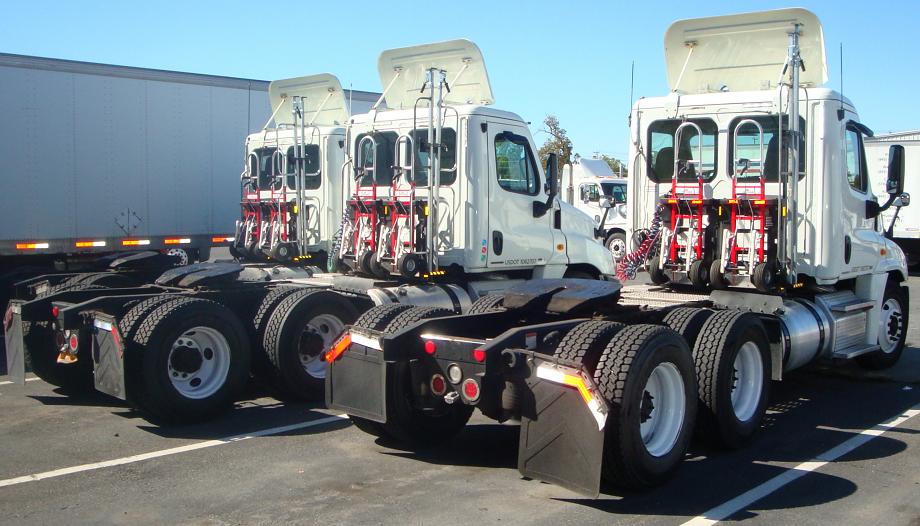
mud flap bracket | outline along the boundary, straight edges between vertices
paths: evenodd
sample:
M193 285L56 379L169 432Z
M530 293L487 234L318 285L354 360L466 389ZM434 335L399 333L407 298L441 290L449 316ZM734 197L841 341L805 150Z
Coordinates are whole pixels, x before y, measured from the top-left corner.
M7 373L12 381L21 385L25 384L25 353L23 337L23 330L21 312L21 304L16 302L11 302L5 314L5 342Z

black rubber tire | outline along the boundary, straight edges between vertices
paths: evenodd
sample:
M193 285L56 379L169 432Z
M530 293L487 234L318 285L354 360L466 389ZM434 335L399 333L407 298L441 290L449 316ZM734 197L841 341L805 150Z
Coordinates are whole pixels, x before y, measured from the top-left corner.
M287 263L293 260L297 255L296 245L292 243L284 242L278 244L271 250L270 257L275 260L282 263Z
M610 342L625 326L620 323L598 320L593 320L581 323L570 330L562 339L556 347L554 354L557 358L575 361L585 366L586 370L593 375L596 370L598 361L605 348Z
M755 265L751 278L751 282L758 291L766 293L772 293L775 289L775 274L773 265L769 262L762 262Z
M360 316L354 323L354 327L381 331L386 328L395 317L412 307L411 305L399 304L384 304L373 307ZM359 417L353 415L349 415L350 420L359 429L374 436L391 438L387 433L383 424Z
M126 398L130 406L146 412L144 405L144 386L143 363L142 359L143 349L139 348L135 339L136 333L142 322L159 306L168 301L174 301L174 305L192 300L194 298L170 295L158 295L135 303L118 321L118 329L125 351Z
M249 329L252 354L252 372L255 377L266 382L271 386L279 385L275 368L263 347L263 343L266 325L271 314L284 299L303 288L291 286L280 286L269 290L262 300L252 319Z
M707 260L699 259L701 260L696 260L691 263L688 276L694 288L701 291L705 290L709 287L710 273L709 275L711 263Z
M624 327L606 347L598 363L595 380L602 395L608 402L609 410L606 423L602 473L604 480L616 487L635 490L653 487L667 481L679 466L690 443L696 411L696 379L689 349L684 339L671 329L658 325L639 324ZM643 443L640 432L641 407L648 378L658 365L671 362L678 370L683 381L686 405L681 429L670 452L657 457L650 454Z
M710 309L689 307L682 307L670 311L663 319L662 323L680 334L687 342L689 348L693 348L702 328L704 324L714 312Z
M387 326L384 331L391 334L410 326L422 320L437 317L448 316L455 313L452 310L440 307L413 307L397 315Z
M373 271L372 263L376 254L371 250L366 250L360 254L357 259L357 267L363 275L370 277L375 277Z
M397 263L397 267L401 275L406 278L412 278L422 271L425 265L420 259L419 257L414 254L405 254L400 257Z
M654 285L663 285L668 283L669 279L662 269L660 267L660 256L655 256L648 262L648 270L650 279Z
M383 331L393 320L397 316L403 312L413 307L412 305L402 304L382 304L374 307L364 312L354 323L354 327L370 329L377 331Z
M142 389L137 395L141 407L156 419L166 422L199 422L229 408L241 392L248 378L250 362L250 352L248 336L244 327L230 309L210 300L186 298L175 298L160 304L141 320L131 344L140 361L140 374L143 378ZM225 380L219 389L211 395L200 399L188 398L177 391L170 380L167 366L173 342L187 330L199 326L204 326L214 329L227 339L230 355L229 369Z
M617 262L628 253L627 242L625 233L615 232L610 234L605 241L605 247L610 251L614 258L614 262ZM614 254L612 246L617 239L622 242L623 249L623 253L618 257Z
M387 389L387 409L388 421L382 425L386 435L398 442L411 447L423 447L442 443L450 439L460 432L471 417L474 407L458 401L452 404L441 403L435 412L423 412L412 407L411 394L411 376L408 363L404 361L395 363L392 376L388 376ZM388 326L386 332L393 333L408 327L421 320L450 314L451 310L434 307L413 307L396 316Z
M857 357L856 361L861 367L871 370L882 370L894 366L900 358L905 347L909 320L909 307L902 286L890 281L886 287L882 303L882 315L887 315L886 305L889 300L897 301L900 306L900 313L898 327L888 324L888 330L897 332L897 342L894 348L888 353L878 351ZM885 335L879 334L879 342ZM893 321L896 316L889 316Z
M50 384L59 387L67 394L79 394L92 392L94 388L93 363L91 355L91 340L87 340L89 333L80 335L78 360L71 364L62 364L56 363L59 351L55 343L55 332L49 322L23 322L23 340L27 357L27 362L35 375Z
M708 442L730 448L737 448L748 442L760 428L769 399L772 358L770 347L765 328L756 314L734 311L717 311L704 323L693 349L693 355L699 388L699 414L697 424L697 435ZM742 345L749 341L754 342L760 351L763 383L758 404L752 416L744 422L738 419L732 406L731 395L735 378L734 361Z
M304 288L284 298L271 313L264 330L263 347L278 376L280 382L278 386L287 396L299 400L322 400L325 392L325 375L321 378L311 375L304 369L299 353L308 321L319 315L329 315L338 319L343 327L354 322L358 316L358 312L353 305L340 295L331 291L313 288ZM315 359L319 360L326 349L318 348ZM315 334L311 333L313 339L309 343L316 345Z
M710 284L711 288L715 290L724 290L728 288L729 284L725 279L721 269L721 260L716 260L711 263L709 272Z
M505 310L503 306L504 298L504 294L487 294L474 301L466 314L476 314L492 312L499 312Z

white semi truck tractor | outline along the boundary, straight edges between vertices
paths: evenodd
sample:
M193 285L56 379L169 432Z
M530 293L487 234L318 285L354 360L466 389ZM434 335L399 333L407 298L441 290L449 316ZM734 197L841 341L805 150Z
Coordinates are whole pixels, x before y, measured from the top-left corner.
M596 497L602 480L622 488L646 488L666 481L678 467L694 434L718 446L737 449L758 432L768 403L771 380L782 380L788 371L817 362L840 364L853 361L872 369L892 366L903 353L908 324L907 270L904 255L877 222L880 211L896 204L903 187L903 149L892 145L883 205L871 194L863 143L870 133L849 101L826 87L823 29L815 15L801 8L677 21L666 31L665 48L671 93L638 100L630 115L629 235L642 231L643 243L618 263L618 276L628 278L645 265L658 285L624 286L617 282L562 279L528 281L482 299L466 314L444 316L411 308L385 321L383 307L356 322L327 355L326 397L329 408L344 411L365 431L410 445L443 441L459 432L475 408L496 421L521 423L517 466L524 476L552 482Z
M567 183L566 200L578 209L594 218L598 228L597 234L613 255L615 261L619 261L629 251L626 235L627 224L626 217L627 179L623 177L616 177L607 162L601 159L589 159L581 158L563 167L562 182Z
M278 129L250 136L243 180L243 213L234 250L242 262L202 264L168 270L148 284L101 289L81 286L82 274L65 283L52 275L21 283L6 312L5 331L11 377L22 379L25 353L57 374L42 377L75 389L94 389L117 396L160 421L201 420L228 406L239 393L251 369L294 398L322 398L326 371L325 354L346 326L359 318L385 320L468 312L481 307L481 298L527 281L571 277L612 280L615 269L610 253L594 236L594 221L559 198L553 157L544 174L526 123L517 115L491 107L493 96L480 50L469 41L459 40L383 52L378 62L384 93L368 113L350 116L338 82L332 75L278 82L270 90ZM319 273L312 263L323 252L341 272Z

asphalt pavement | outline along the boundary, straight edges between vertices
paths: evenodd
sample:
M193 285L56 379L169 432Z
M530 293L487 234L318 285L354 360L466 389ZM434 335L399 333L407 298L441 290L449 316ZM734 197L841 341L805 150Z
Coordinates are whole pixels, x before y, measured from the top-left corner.
M31 380L23 388L0 376L0 524L480 524L706 524L718 519L756 524L920 524L920 307L912 307L908 349L897 367L882 373L867 373L853 366L840 369L808 368L772 385L771 405L761 433L751 445L738 451L715 450L695 442L677 476L665 486L643 493L622 493L607 487L599 499L586 499L554 485L523 479L516 469L518 429L476 416L462 433L446 445L420 452L404 451L360 432L346 420L318 405L280 403L255 384L231 412L207 424L176 427L157 427L119 402L100 394L77 398L65 396L40 380ZM911 278L912 298L920 298L920 278Z

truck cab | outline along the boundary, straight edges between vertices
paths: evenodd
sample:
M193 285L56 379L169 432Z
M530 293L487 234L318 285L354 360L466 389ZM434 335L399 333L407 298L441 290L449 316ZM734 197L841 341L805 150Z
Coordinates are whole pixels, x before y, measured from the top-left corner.
M383 277L399 275L409 278L434 272L495 273L523 278L551 278L576 273L587 278L613 275L613 261L594 237L593 219L560 198L555 179L555 164L549 164L548 172L538 163L537 150L526 122L516 114L493 107L494 100L481 53L471 41L459 40L382 52L378 66L387 109L379 105L366 114L352 116L348 128L348 150L345 170L346 222L339 256L353 271Z
M566 165L563 169L563 181L567 183L566 200L578 209L592 217L597 225L597 234L611 253L615 261L619 261L627 252L629 247L626 236L626 217L627 179L615 176L608 163L604 160L579 158L572 165Z
M233 245L234 255L248 260L263 261L271 258L284 263L296 260L323 267L331 250L331 243L341 218L341 168L344 161L345 128L351 112L338 79L329 73L273 81L269 87L269 97L273 113L263 130L247 136L241 184L242 219L237 223L237 235Z
M630 156L633 181L627 206L630 234L647 232L664 199L679 200L673 188L699 184L699 199L708 210L687 220L680 211L666 210L659 255L650 262L653 278L678 283L725 287L755 287L754 267L765 262L768 276L759 287L774 292L808 283L818 286L877 279L871 276L892 272L899 280L906 279L903 252L881 234L877 201L871 189L863 139L873 136L847 97L821 85L827 80L822 28L812 13L796 9L782 11L799 20L801 58L809 67L797 73L799 88L795 93L781 77L790 25L771 12L735 16L741 25L737 32L722 32L702 19L677 22L668 31L665 43L671 94L639 99L631 112ZM695 258L703 261L696 276L683 259L671 268L666 262L669 245L687 246L695 234L707 245ZM762 185L756 196L743 189ZM727 58L724 49L743 50ZM764 206L765 213L759 217L757 207Z

